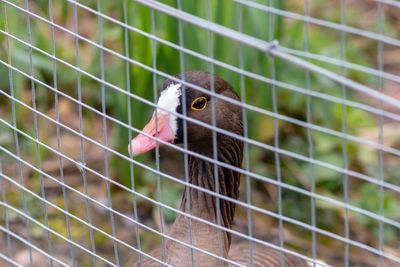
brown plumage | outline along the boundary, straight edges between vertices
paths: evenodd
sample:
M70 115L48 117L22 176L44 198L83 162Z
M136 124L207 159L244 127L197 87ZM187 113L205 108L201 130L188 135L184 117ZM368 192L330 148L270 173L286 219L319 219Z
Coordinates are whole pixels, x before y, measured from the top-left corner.
M204 192L191 188L186 187L179 210L187 212L186 190L189 190L190 206L190 214L213 223L217 224L216 198ZM242 112L241 107L215 97L215 112L216 126L243 137ZM193 219L191 223L192 229L192 245L217 255L220 253L218 230L214 227ZM215 192L215 186L214 163L189 155L189 182ZM212 131L195 123L187 122L187 137L189 150L213 158ZM218 160L227 164L240 168L243 154L243 145L242 141L217 132L217 152ZM248 241L231 245L231 234L225 231L221 231L222 237L222 250L223 256L246 266L250 265ZM186 107L178 106L175 110L181 114L184 107L188 116L211 125L212 111L211 102L200 111L192 109L191 106L194 100L199 97L205 97L209 102L210 96L186 86ZM219 193L237 200L239 194L240 174L230 169L218 166ZM191 249L166 238L166 262L173 266L192 266ZM253 266L280 266L280 252L276 250L254 243L253 250ZM167 235L186 243L190 244L189 224L186 216L179 214ZM221 226L231 229L235 210L235 204L229 201L219 199ZM184 79L203 88L210 90L210 73L203 71L190 71L185 73ZM238 100L240 100L233 88L224 80L218 76L214 76L214 88L216 93ZM193 250L194 262L195 266L221 266L221 262L218 258ZM285 254L285 266L307 266L306 262L295 257ZM178 118L174 143L181 143L183 139L183 125L182 120ZM160 264L147 257L142 256L144 266L160 266ZM158 248L149 254L163 261L163 248ZM177 83L168 79L163 86L163 91ZM230 266L226 262L224 266ZM181 78L181 74L176 76Z

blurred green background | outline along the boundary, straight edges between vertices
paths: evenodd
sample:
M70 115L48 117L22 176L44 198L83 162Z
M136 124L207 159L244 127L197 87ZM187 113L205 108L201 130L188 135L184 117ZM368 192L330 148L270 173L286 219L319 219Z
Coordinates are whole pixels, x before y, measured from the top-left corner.
M62 159L63 167L61 171L58 155L41 144L38 153L36 144L24 135L18 134L19 151L17 151L14 131L3 122L15 123L18 129L35 138L35 122L32 110L10 100L10 95L29 106L33 106L27 16L17 8L3 2L0 23L0 61L0 116L3 121L0 130L0 145L51 176L60 179L62 174L67 184L108 206L108 185L98 174L103 175L130 188L133 180L137 192L175 207L179 204L182 187L161 177L161 196L157 192L157 175L128 161L127 145L134 132L129 133L126 124L141 129L149 119L154 109L122 92L128 92L154 102L165 77L152 73L151 68L170 75L193 69L210 70L230 83L246 103L299 120L307 122L307 108L311 124L341 132L345 124L347 134L378 143L379 118L365 111L289 90L285 84L378 107L378 102L285 61L268 58L267 54L183 22L181 40L178 20L130 1L82 1L89 11L66 1L52 1L52 8L55 27L51 27L48 0L29 1L29 10L44 19L29 17L32 47L35 104L38 111L60 122L76 132L61 127L59 136L61 153L79 162L84 161L87 167L97 172L81 171L70 160ZM377 61L378 41L350 34L343 36L341 31L275 15L227 0L203 1L182 1L182 10L266 41L277 40L281 46L322 55L375 69L379 66ZM310 157L310 148L315 159L379 179L380 175L390 184L400 185L400 157L382 152L383 165L380 170L378 151L369 146L296 125L284 120L277 120L279 148ZM347 198L350 204L398 222L400 218L399 194L395 192L327 168L281 155L279 165L283 182L343 202ZM342 236L348 226L350 238L379 249L380 227L385 252L399 257L400 229L372 218L317 199L315 203L316 226ZM39 195L45 192L47 199L64 209L67 202L72 214L88 221L84 198L67 190L65 202L60 186L23 163L20 173L15 159L2 151L0 155L4 174L18 182L22 178L26 186ZM400 39L400 10L385 7L383 29L379 27L378 3L374 1L347 1L345 16L346 25L374 32L383 31L386 36ZM311 197L282 188L282 214L311 225ZM249 138L274 146L274 121L272 117L248 110L247 115ZM249 144L249 163L251 171L276 180L277 162L273 153ZM276 212L278 207L276 186L252 178L252 204ZM336 266L344 265L344 244L323 235L317 235L317 256ZM340 1L309 0L309 16L337 23L342 19ZM285 229L289 234L287 246L311 256L311 231L285 222ZM317 61L309 60L323 67L373 88L379 88L379 78L370 74ZM56 123L38 114L38 140L55 150L59 149ZM182 174L182 156L171 150L161 148L160 169L178 177ZM114 209L132 217L132 195L118 186L111 186L110 192ZM396 75L400 73L400 52L397 46L383 45L384 71ZM156 206L138 196L139 215L142 223L159 228ZM399 123L385 118L382 122L385 135L384 145L400 150ZM379 256L351 246L349 261L360 266L374 266ZM108 211L90 203L92 224L112 234ZM70 219L71 239L91 249L87 227L77 220ZM49 227L70 239L64 215L49 207ZM277 220L253 211L254 232L260 232L260 238L269 239L263 234L266 227L277 228ZM131 244L136 242L135 226L116 216L118 228L117 237ZM95 231L94 236L97 253L110 259L114 257L111 239ZM305 13L303 0L271 1L275 8L301 14ZM34 196L26 193L28 213L45 224L42 203ZM23 210L20 189L5 179L7 203ZM146 37L143 32L221 62L213 65L202 59ZM223 64L281 82L281 86L274 86L262 80L243 76L227 68ZM147 250L159 244L161 240L141 229L142 249ZM46 231L32 222L31 231L34 241L46 247ZM154 153L147 153L136 160L153 168L157 168ZM91 266L91 256L75 248L77 262ZM55 254L68 248L64 240L51 236ZM9 223L24 226L23 218L8 209ZM383 80L382 90L388 94L396 91L397 83ZM122 245L117 245L123 261L136 256ZM50 89L55 86L64 94L85 103L81 110L76 102ZM165 223L173 222L175 213L163 208ZM246 210L238 207L237 220L247 223ZM104 151L99 144L105 144L125 157ZM138 30L128 30L107 18L114 19ZM12 88L9 80L8 55L15 70L11 72ZM75 40L75 17L79 35L85 39ZM101 112L115 119L103 122ZM24 1L12 1L15 5L24 8ZM328 252L334 247L339 253L334 257ZM78 136L80 131L96 143ZM23 246L13 244L18 255ZM160 1L176 7L176 1ZM246 200L244 181L241 199ZM53 48L59 61L51 59ZM96 13L99 9L106 17L100 18ZM88 186L82 184L82 176L87 180ZM1 213L0 221L4 226L5 218ZM5 20L11 38L7 38ZM104 51L99 48L100 41L105 46ZM82 129L78 122L82 112ZM50 36L53 28L54 42Z

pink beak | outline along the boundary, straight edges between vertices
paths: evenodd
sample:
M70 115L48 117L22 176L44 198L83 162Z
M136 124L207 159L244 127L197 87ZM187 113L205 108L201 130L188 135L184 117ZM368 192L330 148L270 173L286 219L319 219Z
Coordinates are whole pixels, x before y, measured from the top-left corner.
M138 134L134 139L132 139L128 147L128 151L132 156L136 156L143 153L155 148L156 146L156 140L146 136L142 134ZM175 134L170 124L170 114L162 112L157 112L157 123L158 139L162 140L166 142L172 142L175 138ZM154 113L150 122L141 130L145 133L154 137L156 137L156 121ZM160 142L159 145L163 145Z

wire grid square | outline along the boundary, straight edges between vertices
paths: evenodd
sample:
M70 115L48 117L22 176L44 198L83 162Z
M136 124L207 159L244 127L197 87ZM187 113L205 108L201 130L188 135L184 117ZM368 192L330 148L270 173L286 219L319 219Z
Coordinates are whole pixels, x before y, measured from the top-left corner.
M130 265L158 245L163 245L168 237L168 226L179 212L177 195L187 185L187 146L164 145L153 156L133 158L127 154L126 144L142 127L156 106L158 92L164 80L176 73L192 69L205 69L231 82L241 97L245 121L245 152L242 173L242 196L235 202L237 206L236 225L232 231L235 240L248 240L314 262L321 258L320 266L363 264L390 266L400 264L398 252L400 221L397 205L400 191L398 163L400 154L397 135L400 102L396 90L400 81L398 52L400 43L395 15L400 12L397 1L367 1L359 9L374 10L357 22L353 6L357 1L341 1L334 4L335 16L324 9L330 4L313 1L292 1L286 7L279 1L260 2L240 0L230 1L201 1L197 4L126 0L119 3L103 1L4 1L2 7L0 38L4 48L0 56L3 81L1 87L1 146L0 175L3 212L0 218L2 248L0 254L2 261L18 266L55 265ZM330 246L339 248L339 260L329 256ZM376 54L375 61L366 56L362 46ZM214 125L207 126L216 132L221 131ZM214 255L225 261L217 251ZM360 255L366 259L358 263ZM263 229L272 227L267 234Z

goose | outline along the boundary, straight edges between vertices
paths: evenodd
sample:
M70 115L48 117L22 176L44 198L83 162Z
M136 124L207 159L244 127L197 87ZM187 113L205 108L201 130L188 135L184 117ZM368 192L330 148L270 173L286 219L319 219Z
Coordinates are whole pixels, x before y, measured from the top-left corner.
M187 116L205 123L212 125L212 106L210 102L210 95L188 87L182 90L182 84L168 78L163 85L157 106L159 107L153 114L152 118L142 131L148 135L155 136L164 141L179 144L183 142L183 122L181 118L168 112L184 114L181 110L185 109ZM216 255L220 255L220 243L218 229L210 225L191 218L192 239L190 236L188 219L185 215L179 214L167 234L172 238L193 246ZM191 187L185 187L180 206L181 212L187 212L187 190L189 195L190 214L217 225L216 198L208 193ZM215 121L217 127L243 137L242 108L216 97L214 101ZM189 183L215 192L214 163L188 154ZM187 120L187 144L189 150L213 159L213 135L212 130ZM243 153L243 145L242 141L218 132L217 136L217 153L218 161L236 167L241 168ZM221 230L222 248L222 256L245 266L250 266L250 258L249 241L231 245L231 233ZM165 246L166 250L166 263L172 266L192 266L192 256L190 248L170 239L166 238ZM239 194L240 174L228 168L218 166L219 193L236 200ZM281 266L281 253L277 250L263 246L253 242L252 257L252 266ZM174 77L211 91L210 73L200 70L185 72L183 76L179 74ZM156 141L143 134L138 134L130 143L128 147L129 153L133 156L139 155L156 147ZM221 226L231 229L234 217L235 204L227 200L219 199ZM238 96L230 84L220 77L213 75L215 93L234 99L239 100ZM221 259L193 249L193 262L195 266L221 266ZM306 262L294 256L284 253L284 266L309 266ZM161 266L161 264L148 257L142 256L142 266ZM151 256L163 261L163 247L150 252ZM186 107L182 106L182 91L185 91ZM224 262L222 266L235 266Z

